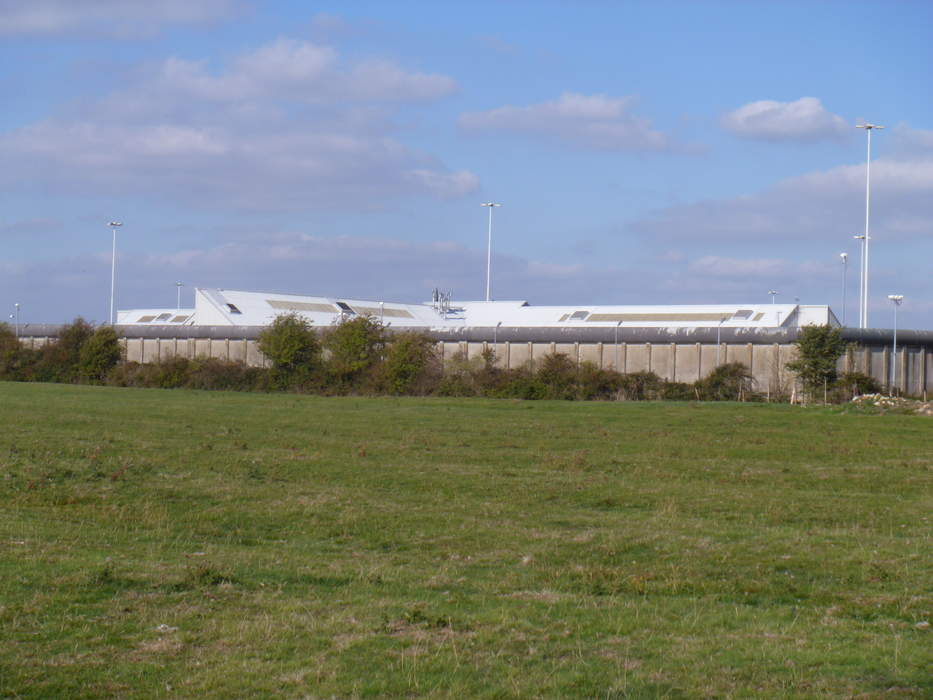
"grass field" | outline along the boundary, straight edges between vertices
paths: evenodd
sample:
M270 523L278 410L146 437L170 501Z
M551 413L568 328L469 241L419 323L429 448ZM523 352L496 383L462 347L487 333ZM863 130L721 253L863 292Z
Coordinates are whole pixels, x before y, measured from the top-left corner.
M933 547L933 421L930 417L853 415L838 410L758 404L594 403L344 398L0 384L0 695L11 697L458 697L463 698L932 697L933 693Z

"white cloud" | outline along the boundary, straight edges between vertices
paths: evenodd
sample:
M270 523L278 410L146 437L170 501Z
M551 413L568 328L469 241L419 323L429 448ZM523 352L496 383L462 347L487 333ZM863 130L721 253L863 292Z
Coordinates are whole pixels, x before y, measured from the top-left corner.
M842 166L786 179L756 194L728 199L708 200L665 208L629 225L630 230L656 238L691 242L737 240L750 244L772 241L813 241L842 238L862 230L864 223L865 164ZM933 153L918 152L909 156L879 158L872 163L872 229L887 236L928 236L933 230Z
M0 0L0 35L15 36L51 36L67 34L100 35L122 38L129 38L150 34L164 25L175 24L196 24L225 18L237 12L241 4L238 0L159 0L155 2L147 0Z
M814 97L803 97L793 102L782 102L767 100L752 102L724 115L721 120L722 127L744 138L771 141L813 141L829 139L840 139L853 132L852 125L842 118L827 111L823 106L820 100Z
M710 256L704 256L698 259L691 261L688 267L691 272L707 275L714 275L737 278L745 278L764 275L769 276L786 274L791 266L790 262L782 259L769 258L743 259L730 257Z
M611 97L604 95L585 95L567 92L557 100L521 107L509 105L487 111L463 113L458 121L462 128L474 131L507 131L541 135L580 147L601 150L660 150L670 147L669 139L662 133L653 129L649 120L631 114L634 97Z
M455 80L443 75L407 72L392 62L378 59L364 61L350 67L343 66L336 51L330 47L288 39L280 39L238 58L228 72L218 75L209 74L204 63L173 58L165 61L157 72L155 86L160 93L214 102L234 102L273 97L313 103L330 103L336 100L377 101L398 102L435 99L451 94L456 88Z
M232 60L229 70L211 74L203 64L171 58L144 74L134 86L63 118L51 118L0 135L0 154L6 162L0 181L13 185L30 182L46 191L107 192L167 198L201 206L218 204L241 209L320 207L377 208L393 196L419 194L443 198L461 196L479 188L478 177L467 171L449 169L434 157L405 146L392 134L391 103L427 100L448 94L456 84L446 76L409 72L390 62L376 59L347 65L332 48L281 39Z

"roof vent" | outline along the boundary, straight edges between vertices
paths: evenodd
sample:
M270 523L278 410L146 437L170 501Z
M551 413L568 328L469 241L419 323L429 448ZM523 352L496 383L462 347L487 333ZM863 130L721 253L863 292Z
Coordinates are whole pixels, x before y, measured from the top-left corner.
M235 305L231 303L227 303L226 305L231 313L234 314L242 314L242 312Z

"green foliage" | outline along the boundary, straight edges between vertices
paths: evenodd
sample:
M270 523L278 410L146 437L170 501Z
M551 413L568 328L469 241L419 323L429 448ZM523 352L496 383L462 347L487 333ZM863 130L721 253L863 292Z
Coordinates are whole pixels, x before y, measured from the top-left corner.
M656 373L648 371L640 371L621 375L619 394L621 399L639 401L659 398L664 382Z
M60 382L68 383L77 381L81 376L80 368L81 350L84 344L91 338L94 333L93 327L81 317L62 328L56 340L40 348L34 365L29 369L32 373L31 379L37 381Z
M695 390L699 400L714 401L741 401L754 396L754 381L750 371L744 364L737 362L732 362L718 366L704 378L695 384Z
M79 352L79 362L78 371L82 377L92 380L101 380L121 359L122 353L117 334L112 326L101 326L82 345Z
M795 344L797 348L797 360L787 363L786 367L798 375L807 391L812 394L823 389L825 385L834 383L837 375L836 365L845 350L845 344L841 336L841 329L827 325L817 326L812 325L801 328Z
M573 361L565 354L546 354L538 363L537 378L544 387L544 398L555 399L572 399L577 395L576 378L576 367Z
M307 373L319 369L321 358L321 345L317 335L307 320L295 313L278 315L271 325L264 329L259 336L259 349L272 363L276 370L288 374L299 372Z
M382 359L383 351L387 341L385 328L379 320L371 316L356 316L329 329L325 336L324 346L329 353L328 368L338 384L361 386Z
M398 394L421 395L429 393L437 384L441 374L441 369L433 340L425 334L405 332L395 335L388 346L383 369L383 380L389 393Z
M21 345L15 335L14 330L10 328L8 324L0 322L0 378L11 379L15 378L15 369L17 365L18 356L21 349Z

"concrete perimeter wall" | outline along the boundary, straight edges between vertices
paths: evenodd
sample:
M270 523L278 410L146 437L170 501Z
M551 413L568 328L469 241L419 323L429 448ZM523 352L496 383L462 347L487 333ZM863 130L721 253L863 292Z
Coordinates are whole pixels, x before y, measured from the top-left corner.
M589 362L599 367L627 373L651 371L667 380L689 383L702 378L720 364L739 362L750 368L758 391L776 395L790 393L795 378L784 366L795 356L794 333L744 334L731 333L727 342L715 343L715 334L695 332L690 339L698 342L686 342L688 334L626 329L618 343L592 336L575 339L543 329L501 329L494 336L485 329L460 333L458 339L446 333L436 333L438 352L446 366L460 358L480 358L485 351L492 351L498 366L505 368L532 366L548 354L563 353L576 362ZM267 361L258 348L258 335L261 329L229 327L191 328L148 328L120 327L125 359L132 362L159 362L175 357L191 359L208 357L243 362L253 366L266 366ZM933 332L905 331L899 337L896 359L891 345L884 342L890 335L884 331L860 331L846 328L845 339L854 343L838 363L839 372L858 371L873 377L889 391L894 373L899 392L915 395L933 391ZM56 327L38 327L21 334L21 341L29 347L39 347L55 339ZM664 342L666 334L673 342ZM518 340L524 334L529 340ZM174 337L183 333L190 337Z

